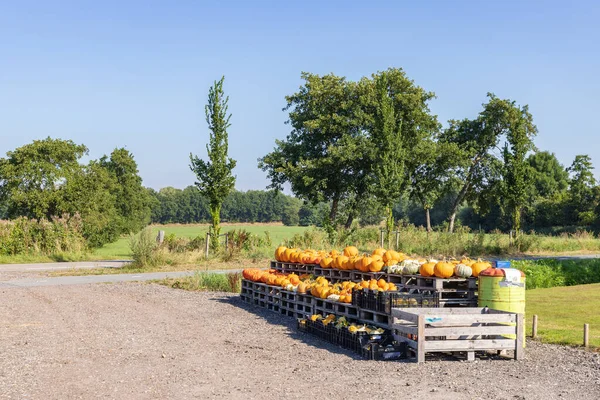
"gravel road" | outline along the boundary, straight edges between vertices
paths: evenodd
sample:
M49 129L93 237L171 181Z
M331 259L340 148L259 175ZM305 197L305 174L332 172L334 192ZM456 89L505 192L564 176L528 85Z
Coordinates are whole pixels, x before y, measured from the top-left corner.
M193 293L145 283L118 283L56 287L0 288L0 399L123 399L290 398L347 399L351 398L470 399L600 399L600 354L564 347L528 342L525 361L501 360L482 360L472 363L457 361L431 361L419 366L413 363L363 361L353 354L296 331L293 320L241 303L237 296L215 293Z

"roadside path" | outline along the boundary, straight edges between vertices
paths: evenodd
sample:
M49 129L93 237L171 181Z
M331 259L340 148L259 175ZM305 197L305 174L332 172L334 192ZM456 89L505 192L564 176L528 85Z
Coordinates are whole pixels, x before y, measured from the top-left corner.
M156 280L167 278L175 278L193 275L197 271L180 271L178 272L161 272L147 273L127 274L97 275L75 276L45 277L27 278L4 281L0 281L0 289L6 288L23 287L60 286L106 283L126 282ZM243 270L216 270L208 272L221 274L232 272L240 272Z
M130 260L106 260L104 261L57 262L49 263L40 263L18 264L0 264L0 273L5 272L24 272L47 271L77 269L110 268L120 268L130 262Z

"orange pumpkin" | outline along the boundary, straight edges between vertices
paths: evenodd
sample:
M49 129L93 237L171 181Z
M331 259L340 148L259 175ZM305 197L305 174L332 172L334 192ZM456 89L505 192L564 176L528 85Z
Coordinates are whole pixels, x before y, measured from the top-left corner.
M487 269L492 267L490 263L479 260L478 261L472 264L471 267L473 272L472 276L474 277L478 277L481 272Z
M280 262L283 261L282 258L283 253L284 253L287 248L283 246L281 246L277 248L275 252L275 259Z
M349 246L345 248L344 247L343 253L345 256L350 257L357 256L358 254L358 249L354 246Z
M369 270L369 266L372 262L374 260L370 257L363 257L359 262L358 267L359 271L366 272L370 271Z
M372 253L372 255L377 255L383 257L383 256L386 252L387 251L383 248L376 248Z
M332 268L333 258L329 257L326 257L322 258L319 264L321 267L322 268L326 269L328 268Z
M434 269L436 264L431 262L430 262L422 264L419 268L419 274L426 277L429 277L434 275Z
M380 272L382 269L384 265L384 262L381 260L375 260L371 262L369 266L369 271L372 272Z
M434 265L434 275L439 278L449 278L453 276L454 272L454 266L455 266L452 262L441 261Z

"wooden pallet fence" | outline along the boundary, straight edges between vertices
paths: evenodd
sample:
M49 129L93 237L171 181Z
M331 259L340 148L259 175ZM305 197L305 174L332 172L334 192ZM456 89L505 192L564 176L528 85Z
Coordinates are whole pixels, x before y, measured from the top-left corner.
M466 353L468 361L475 360L475 352L482 351L497 351L514 350L514 358L520 360L524 358L524 318L523 314L511 313L483 308L439 308L437 309L393 309L391 327L397 336L397 340L406 342L408 347L414 351L416 362L424 362L427 353L441 352L456 353Z

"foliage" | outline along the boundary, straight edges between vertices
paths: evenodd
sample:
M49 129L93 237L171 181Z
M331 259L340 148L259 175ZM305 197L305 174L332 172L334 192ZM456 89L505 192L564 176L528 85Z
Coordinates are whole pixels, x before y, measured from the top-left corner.
M201 272L197 271L191 276L173 279L167 278L157 282L158 283L169 287L191 291L209 291L222 292L239 293L241 286L241 273L230 273L226 274L207 272Z
M329 221L324 224L332 234L337 231L339 208L344 205L346 218L345 227L350 228L354 219L365 205L365 201L375 195L388 211L401 189L403 159L406 149L414 147L425 134L434 131L438 126L436 118L430 114L427 104L434 94L423 90L408 79L401 69L391 68L355 82L331 74L323 76L306 73L301 74L305 83L298 92L286 98L291 132L284 141L276 141L276 149L259 160L259 167L268 172L272 187L279 189L286 183L290 183L293 194L313 204L326 201L330 206Z
M60 187L82 168L78 160L89 151L84 145L78 145L69 140L53 139L49 138L42 140L35 140L30 144L25 145L7 153L7 158L0 159L0 198L8 204L8 217L13 218L21 216L38 219L44 218L49 219L56 215L60 215L62 201Z
M527 289L541 288L545 288L557 286L569 286L596 283L600 283L600 259L567 260L547 259L532 261L519 261L514 263L515 267L525 272L527 279Z
M110 173L112 178L117 183L109 190L114 197L118 222L118 232L125 233L137 232L150 222L150 199L149 195L142 185L142 180L132 153L123 148L117 148L111 153L110 158L103 156L100 160L100 164Z
M83 253L87 247L83 234L81 217L76 215L72 217L55 217L50 220L42 219L38 220L19 217L11 221L0 222L0 256L41 255L56 257L60 255L69 253L73 255Z
M94 248L116 240L121 234L136 231L149 222L149 206L146 191L142 188L136 165L131 154L123 149L118 149L113 152L110 159L105 156L98 161L92 160L87 164L80 163L81 157L87 154L88 150L84 145L78 145L69 140L48 139L34 141L7 153L7 158L0 160L0 202L4 205L7 216L11 218L22 216L30 218L51 220L56 216L68 218L77 214L81 224L81 231L86 240L87 247Z
M130 248L133 262L131 263L135 266L139 267L152 266L156 265L158 260L155 256L155 252L157 248L157 244L155 235L150 227L146 227L137 234L130 237Z
M228 107L228 98L224 94L223 88L224 76L220 81L216 81L209 90L208 103L205 108L206 118L210 132L207 150L209 161L205 161L190 153L191 169L196 175L197 179L196 185L201 193L208 199L212 222L211 245L214 250L219 249L220 220L221 207L225 199L234 188L235 180L232 171L236 165L236 161L228 157L228 136L227 129L230 125L231 114L227 115Z

